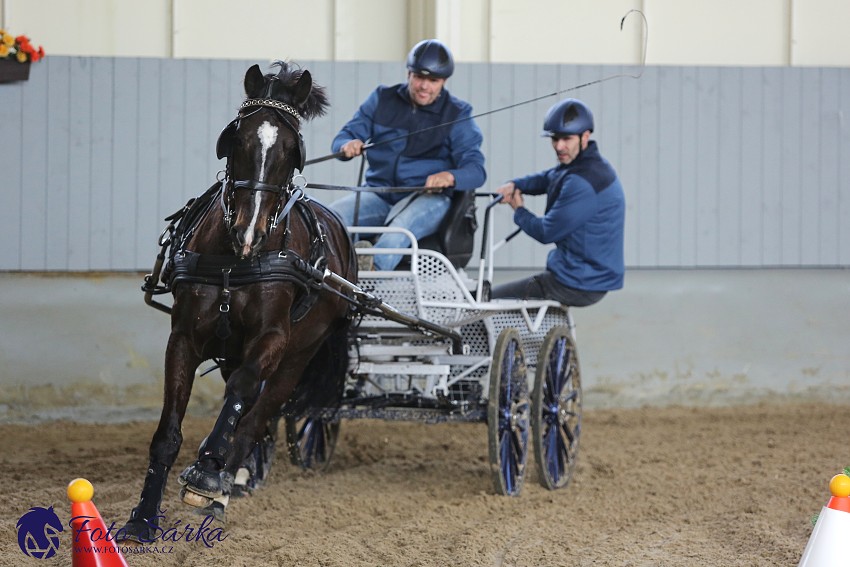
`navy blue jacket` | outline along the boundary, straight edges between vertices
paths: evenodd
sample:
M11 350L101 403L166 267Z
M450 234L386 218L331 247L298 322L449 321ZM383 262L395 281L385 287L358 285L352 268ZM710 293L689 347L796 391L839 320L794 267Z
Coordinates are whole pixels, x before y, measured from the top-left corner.
M345 124L332 143L332 152L338 152L343 145L353 139L380 144L367 150L368 167L365 176L367 186L404 187L422 187L429 175L443 171L450 171L455 177L455 190L470 191L482 186L486 180L485 161L480 149L483 137L479 128L471 118L473 108L467 103L453 96L444 88L438 98L428 106L417 106L411 101L406 82L393 86L379 86L362 104L349 122ZM393 203L401 200L407 193L381 193L381 197ZM442 124L450 124L406 137L410 133ZM399 138L384 145L379 142Z
M625 199L622 186L613 167L600 154L595 141L590 141L587 148L570 164L562 164L542 172L513 180L522 193L530 195L547 194L546 214L539 218L523 206L516 209L513 221L527 234L544 244L555 243L557 247L548 254L547 269L553 273L558 281L571 288L588 291L608 291L622 288L624 277L624 239Z

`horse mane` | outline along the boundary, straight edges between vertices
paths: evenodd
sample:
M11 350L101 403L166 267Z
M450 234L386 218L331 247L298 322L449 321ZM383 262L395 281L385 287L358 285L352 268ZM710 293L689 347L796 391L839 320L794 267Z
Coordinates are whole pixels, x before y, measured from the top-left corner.
M273 98L288 104L294 104L288 94L295 85L305 71L295 64L287 61L277 60L272 63L271 67L279 67L278 73L265 74L266 84L272 80L278 80L284 88L277 91ZM326 88L313 82L310 93L306 101L296 107L299 113L307 120L323 116L330 104Z

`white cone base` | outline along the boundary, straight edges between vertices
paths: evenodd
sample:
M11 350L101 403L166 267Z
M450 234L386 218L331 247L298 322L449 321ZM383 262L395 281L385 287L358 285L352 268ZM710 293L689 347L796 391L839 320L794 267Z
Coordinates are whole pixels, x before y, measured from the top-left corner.
M850 534L850 513L824 507L819 516L804 552L798 567L847 567L850 563L850 546L847 541Z

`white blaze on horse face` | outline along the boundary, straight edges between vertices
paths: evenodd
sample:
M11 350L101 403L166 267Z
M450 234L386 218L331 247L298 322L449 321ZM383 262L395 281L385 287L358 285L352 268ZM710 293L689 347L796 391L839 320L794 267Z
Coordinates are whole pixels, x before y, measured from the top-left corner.
M260 179L264 181L266 163L267 157L277 138L278 131L278 127L271 125L267 120L258 128L257 133L261 144L262 158L262 162L260 174Z
M266 120L257 130L257 134L260 142L262 158L258 180L265 182L267 160L268 156L276 141L278 133L278 127L272 125ZM247 255L252 247L255 228L259 218L260 206L262 199L262 192L255 192L254 197L254 208L251 220L245 232L245 244L242 252Z

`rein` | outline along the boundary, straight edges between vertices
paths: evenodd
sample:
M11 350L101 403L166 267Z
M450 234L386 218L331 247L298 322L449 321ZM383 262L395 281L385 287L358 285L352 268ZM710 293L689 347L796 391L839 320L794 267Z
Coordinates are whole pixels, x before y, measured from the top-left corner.
M420 187L381 187L359 186L346 186L312 183L308 183L303 187L309 189L334 190L343 190L357 192L386 193L417 192L425 192L434 188Z

